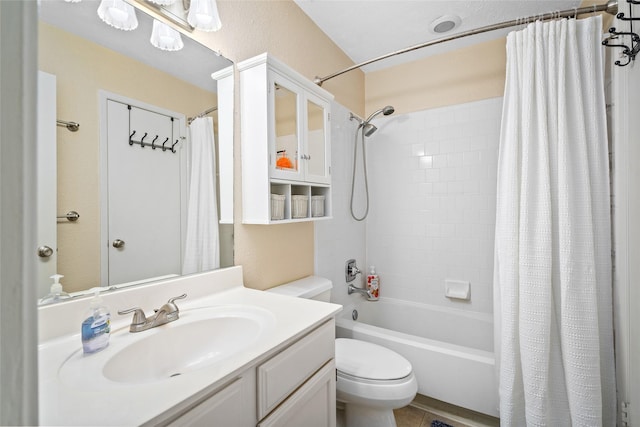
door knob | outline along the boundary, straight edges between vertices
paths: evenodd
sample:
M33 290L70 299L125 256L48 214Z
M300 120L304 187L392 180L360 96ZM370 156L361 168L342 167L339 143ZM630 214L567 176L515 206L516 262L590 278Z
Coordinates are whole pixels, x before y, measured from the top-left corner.
M43 258L47 258L53 255L53 250L51 247L44 245L46 246L42 246L38 247L37 252L39 257Z
M119 249L124 247L125 243L124 241L119 239L115 239L112 244L113 247Z

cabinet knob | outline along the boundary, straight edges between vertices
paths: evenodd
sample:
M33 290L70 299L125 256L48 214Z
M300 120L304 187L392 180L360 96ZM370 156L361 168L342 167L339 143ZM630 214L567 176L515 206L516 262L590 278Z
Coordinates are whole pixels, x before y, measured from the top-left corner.
M124 247L125 243L124 241L119 239L115 239L112 244L113 247L119 249Z

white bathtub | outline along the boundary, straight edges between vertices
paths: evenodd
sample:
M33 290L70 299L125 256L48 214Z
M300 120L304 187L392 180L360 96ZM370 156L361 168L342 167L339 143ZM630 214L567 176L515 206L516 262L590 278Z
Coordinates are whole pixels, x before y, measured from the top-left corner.
M498 394L494 369L495 361L493 351L493 321L491 315L410 302L388 298L382 298L376 302L363 301L355 307L358 312L358 321L352 321L352 307L345 307L342 317L337 319L337 336L364 340L382 345L399 353L411 362L418 382L418 392L423 395L486 414L498 417Z

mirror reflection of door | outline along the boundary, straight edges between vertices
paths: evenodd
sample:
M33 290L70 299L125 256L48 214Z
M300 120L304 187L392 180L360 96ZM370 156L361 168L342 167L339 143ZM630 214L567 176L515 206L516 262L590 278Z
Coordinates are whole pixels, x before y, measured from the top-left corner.
M110 285L134 282L139 280L181 273L182 255L182 220L184 212L181 188L184 182L183 149L178 120L167 114L114 101L107 100L107 146L108 226L107 241L102 244L107 245L108 259L108 281L102 283Z
M48 294L52 280L50 276L56 274L57 258L57 233L56 226L57 192L56 117L56 76L38 71L38 109L37 168L38 172L37 181L37 212L38 216L37 233L38 248L33 255L38 257L38 297Z

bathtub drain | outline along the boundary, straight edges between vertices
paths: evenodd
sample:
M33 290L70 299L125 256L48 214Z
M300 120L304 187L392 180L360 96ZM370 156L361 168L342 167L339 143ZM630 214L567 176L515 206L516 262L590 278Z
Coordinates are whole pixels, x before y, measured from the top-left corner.
M355 322L358 318L358 312L355 308L352 312L352 318Z

